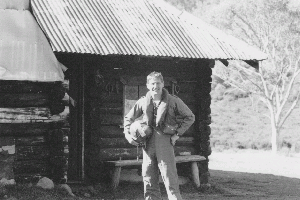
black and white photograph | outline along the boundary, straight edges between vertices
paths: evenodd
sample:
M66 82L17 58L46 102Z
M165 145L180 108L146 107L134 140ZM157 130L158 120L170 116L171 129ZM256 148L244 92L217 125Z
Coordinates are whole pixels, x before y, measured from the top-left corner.
M300 0L0 0L0 199L9 200L182 200L295 200L300 199L300 14Z

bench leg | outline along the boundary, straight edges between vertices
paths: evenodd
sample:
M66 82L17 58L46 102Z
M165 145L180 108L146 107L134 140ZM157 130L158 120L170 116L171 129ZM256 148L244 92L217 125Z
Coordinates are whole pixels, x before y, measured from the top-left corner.
M120 178L121 168L122 167L114 167L112 177L112 189L114 190L118 187Z
M199 171L198 167L197 162L191 162L191 166L192 176L193 181L196 187L199 188L200 186Z

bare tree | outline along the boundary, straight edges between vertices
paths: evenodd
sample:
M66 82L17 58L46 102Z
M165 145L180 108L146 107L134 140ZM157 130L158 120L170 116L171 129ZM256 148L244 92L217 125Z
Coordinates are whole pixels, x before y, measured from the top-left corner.
M280 131L284 123L296 106L299 100L300 95L300 91L299 89L293 99L290 99L291 94L296 78L300 72L299 64L300 56L296 60L290 59L288 63L282 64L281 69L275 74L270 75L268 70L262 65L258 71L246 68L236 61L233 67L225 68L222 73L216 74L221 77L228 83L234 87L239 89L246 93L250 94L251 96L255 96L268 107L270 115L268 116L270 120L271 124L272 136L272 151L276 154L278 147L278 140ZM232 77L233 72L237 72L238 76Z
M276 154L278 147L278 140L280 131L284 123L296 106L299 100L300 94L300 89L290 102L289 102L292 91L298 89L294 87L296 79L300 72L299 60L300 60L299 28L295 21L299 23L299 16L289 10L287 6L289 1L285 0L272 1L268 0L246 0L244 4L227 6L226 13L229 23L225 25L232 30L240 37L258 47L264 52L268 54L268 61L261 62L259 69L255 70L236 62L218 74L217 74L231 85L243 91L256 96L268 107L270 115L269 116L271 124L272 134L272 151Z

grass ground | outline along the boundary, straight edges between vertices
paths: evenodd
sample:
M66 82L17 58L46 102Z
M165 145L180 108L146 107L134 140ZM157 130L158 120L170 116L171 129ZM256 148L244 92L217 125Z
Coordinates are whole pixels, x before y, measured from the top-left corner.
M212 122L211 127L212 131L211 136L211 143L213 150L218 151L235 148L244 149L261 149L266 150L271 149L271 130L270 121L266 115L268 115L268 109L262 105L255 105L252 108L252 104L249 98L242 98L234 100L225 97L222 101L212 101L211 110L212 108ZM282 140L283 150L287 148L290 144L290 150L296 152L300 152L300 123L299 119L300 113L300 107L298 106L286 121L280 135L280 139Z
M212 200L230 200L234 199L239 200L250 200L254 199L265 200L296 200L300 199L300 179L276 175L260 173L252 173L229 171L210 169L210 181L211 187L205 190L201 189L196 189L191 182L185 184L180 186L181 193L184 199L197 200L201 199ZM51 190L44 190L36 187L14 186L6 188L8 191L5 199L14 200L92 200L108 200L112 199L121 200L143 200L143 186L142 182L128 182L122 181L115 192L110 191L106 186L99 186L70 185L73 191L76 196L74 197L68 195L62 191L57 189ZM167 196L162 183L161 186L162 196L164 200L167 200ZM240 160L236 159L231 164L237 163Z

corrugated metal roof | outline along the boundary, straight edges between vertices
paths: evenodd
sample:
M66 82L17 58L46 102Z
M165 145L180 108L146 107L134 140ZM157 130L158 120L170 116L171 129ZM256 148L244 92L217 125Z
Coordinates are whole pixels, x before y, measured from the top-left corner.
M192 58L225 59L253 60L263 60L267 58L266 54L240 40L228 35L221 31L205 23L198 18L186 12L182 12L161 0L32 0L32 5L33 11L39 23L51 40L53 50L57 52L82 53L104 55L135 55Z
M60 81L64 81L64 75L62 69L63 64L59 63L53 52L53 50L32 14L29 10L30 0L0 0L0 80L20 80L45 82Z

